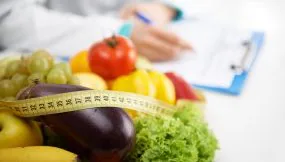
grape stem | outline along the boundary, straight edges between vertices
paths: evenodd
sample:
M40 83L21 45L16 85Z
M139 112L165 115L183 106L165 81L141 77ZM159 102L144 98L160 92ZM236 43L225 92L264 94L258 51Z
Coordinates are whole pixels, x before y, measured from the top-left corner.
M40 83L40 80L37 78L32 81L35 85Z

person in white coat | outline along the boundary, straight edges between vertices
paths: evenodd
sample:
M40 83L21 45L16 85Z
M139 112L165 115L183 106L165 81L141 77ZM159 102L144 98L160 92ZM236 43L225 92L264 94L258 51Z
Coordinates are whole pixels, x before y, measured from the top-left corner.
M139 53L154 61L159 61L168 60L176 56L183 50L188 50L192 47L186 42L171 32L166 30L165 27L170 21L179 19L182 15L183 7L178 5L182 0L171 1L171 0L148 1L136 0L0 0L0 46L14 50L34 50L40 48L45 48L58 55L65 55L70 56L83 49L87 49L91 44L104 38L113 33L120 34L129 37L134 43ZM154 23L154 25L147 25L136 19L133 14L138 11L148 16Z

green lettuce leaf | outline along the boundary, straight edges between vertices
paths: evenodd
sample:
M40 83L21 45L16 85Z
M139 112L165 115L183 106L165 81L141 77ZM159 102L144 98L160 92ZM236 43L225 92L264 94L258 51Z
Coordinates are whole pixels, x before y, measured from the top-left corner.
M218 148L218 142L212 131L209 130L207 123L203 121L203 116L200 109L193 104L184 104L174 115L174 117L160 117L144 116L140 117L135 120L136 134L136 144L135 148L128 156L126 160L128 162L211 162L214 158L215 152Z

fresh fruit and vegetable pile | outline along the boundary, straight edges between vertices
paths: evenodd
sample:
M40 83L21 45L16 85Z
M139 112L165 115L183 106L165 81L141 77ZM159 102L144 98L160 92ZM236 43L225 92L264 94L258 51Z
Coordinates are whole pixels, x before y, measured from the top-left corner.
M128 92L148 96L171 106L174 112L171 116L162 116L143 113L127 107L118 107L90 108L61 113L43 115L30 118L17 116L7 108L0 106L0 162L73 162L77 161L96 162L213 162L218 146L218 142L214 134L208 127L203 115L203 105L207 104L203 93L193 88L178 74L171 72L163 73L155 70L148 60L138 55L132 42L127 38L115 35L99 42L95 42L89 49L83 50L74 55L68 62L59 61L46 50L38 50L30 54L23 54L19 56L8 56L0 60L0 103L19 102L41 97L80 91L96 90L101 91L117 91Z

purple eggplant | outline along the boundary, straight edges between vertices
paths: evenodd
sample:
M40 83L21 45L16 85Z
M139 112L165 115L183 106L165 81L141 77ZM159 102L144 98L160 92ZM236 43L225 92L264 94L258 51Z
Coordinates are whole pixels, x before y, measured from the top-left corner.
M135 129L132 120L125 111L120 108L112 107L106 108L93 108L70 112L48 115L39 117L41 121L50 127L55 132L59 135L65 137L68 143L73 143L72 145L77 147L76 150L79 155L83 150L90 158L91 162L118 162L123 160L126 155L130 152L134 145L135 141ZM17 98L19 100L34 98L51 95L70 92L78 91L91 90L84 87L71 85L67 85L45 84L39 83L27 88L20 93Z

